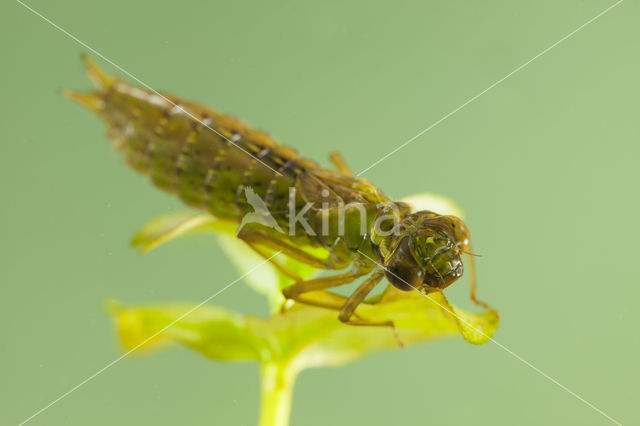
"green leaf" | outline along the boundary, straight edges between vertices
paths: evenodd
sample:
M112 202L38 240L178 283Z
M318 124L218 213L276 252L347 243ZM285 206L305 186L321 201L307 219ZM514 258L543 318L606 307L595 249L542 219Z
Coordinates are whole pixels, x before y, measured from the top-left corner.
M151 220L135 235L132 241L132 245L140 247L142 252L147 252L175 239L187 235L203 233L216 233L221 246L230 259L233 265L240 271L247 271L265 260L235 236L237 226L234 222L221 220L207 213L178 212L161 216ZM266 296L271 312L277 312L285 301L280 290L292 282L291 278L285 276L270 263L264 263L247 275L244 279L254 290ZM284 256L279 255L274 258L303 279L312 275L316 270L312 267ZM271 254L276 252L264 249Z
M284 298L281 293L280 286L281 281L285 279L275 267L268 262L264 263L264 259L243 242L234 236L221 234L217 236L221 246L229 258L233 266L239 271L247 271L255 268L247 275L242 279L253 289L266 297L271 312L277 312L284 302ZM258 268L254 267L262 263Z
M220 232L230 234L235 233L235 223L218 219L211 215L206 213L179 212L164 215L153 219L143 226L132 239L131 244L140 248L142 252L147 252L165 243L182 236L195 233L208 232Z
M186 305L158 305L160 306L120 308L113 309L121 340L127 349L135 347L168 325L173 324L144 346L155 346L167 341L182 343L210 358L224 360L252 359L289 366L297 371L310 367L342 364L378 350L398 348L399 343L389 327L359 327L341 324L335 311L303 305L297 305L285 312L264 320L231 312L217 307L203 306L185 316L193 307ZM481 314L471 314L451 306L441 292L426 296L416 292L401 293L390 286L377 304L362 304L356 312L363 318L378 321L393 320L402 343L409 345L445 337L461 335L471 343L481 344L491 337L498 324L497 316L491 310Z
M454 215L464 220L464 211L451 199L444 196L425 192L408 196L401 199L400 201L405 202L413 206L415 211L424 210L428 210L445 215Z
M461 335L470 343L480 344L485 342L492 336L498 325L497 316L491 310L480 314L472 314L456 308L452 308L442 293L436 293L426 296L417 292L401 292L390 286L381 301L374 305L362 304L356 312L363 318L375 321L385 321L390 320L394 322L401 341L407 345L429 341L433 339ZM293 346L291 351L295 353L297 347L301 351L295 355L294 362L300 368L341 364L378 350L398 348L398 342L391 329L386 327L358 327L341 324L336 318L338 313L319 309L299 306L282 316L274 317L271 321L293 323L298 329L298 338L288 342Z
M252 270L244 279L254 290L266 296L272 314L279 311L285 301L281 289L291 284L293 280L279 271L271 263L267 262ZM265 260L243 242L234 236L218 234L221 246L237 270L243 272L249 270ZM317 272L315 268L280 254L274 257L275 261L279 262L288 269L303 279L307 278ZM264 249L270 254L275 254L274 250Z
M263 340L263 322L215 306L202 306L194 310L194 306L186 304L172 304L127 308L112 304L109 309L114 318L121 342L125 350L143 351L163 346L171 342L177 342L186 345L212 359L225 360L262 359L264 355L261 351L265 344Z
M499 314L493 309L488 309L484 312L480 314L475 314L466 312L450 304L443 294L443 299L441 303L444 309L453 316L457 323L459 330L467 342L474 344L482 344L490 340L498 326L499 322Z

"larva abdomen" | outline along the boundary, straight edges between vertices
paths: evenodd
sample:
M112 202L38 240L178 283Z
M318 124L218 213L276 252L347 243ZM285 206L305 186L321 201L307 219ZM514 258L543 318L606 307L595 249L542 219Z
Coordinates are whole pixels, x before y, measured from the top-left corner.
M154 184L165 190L175 193L186 203L209 211L218 217L238 219L251 210L242 191L249 185L256 194L265 199L276 220L286 221L288 188L295 186L296 176L309 161L301 159L295 151L278 144L264 133L254 130L233 118L179 98L134 87L105 74L85 57L91 79L98 85L99 90L89 94L66 92L68 96L80 102L100 115L108 126L108 134L115 146L124 156L128 164L140 172L149 175Z

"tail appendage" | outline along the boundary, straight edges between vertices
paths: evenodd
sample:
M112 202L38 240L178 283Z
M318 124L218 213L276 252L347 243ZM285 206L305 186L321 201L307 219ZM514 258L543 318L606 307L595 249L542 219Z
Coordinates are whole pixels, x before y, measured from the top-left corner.
M87 69L87 73L90 79L99 90L85 93L83 92L77 92L66 89L61 93L68 98L77 102L93 111L98 113L104 110L104 106L103 94L115 85L118 80L114 77L107 74L94 63L88 56L83 54L82 57Z

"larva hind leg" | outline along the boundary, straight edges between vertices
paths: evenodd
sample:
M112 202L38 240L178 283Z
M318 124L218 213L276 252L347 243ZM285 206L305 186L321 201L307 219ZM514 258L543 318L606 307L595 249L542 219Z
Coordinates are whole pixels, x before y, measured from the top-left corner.
M361 276L360 274L352 272L341 274L331 276L318 278L305 281L301 281L283 289L283 295L288 299L295 299L296 297L305 293L316 291L339 286L352 282Z
M327 277L323 277L295 283L288 287L284 288L282 292L284 297L288 300L293 300L298 303L340 311L343 307L348 299L342 296L331 293L323 290L351 283L363 275L356 272L348 272Z
M357 308L376 285L381 281L384 276L384 272L376 272L362 283L349 297L341 309L338 317L340 321L346 324L357 326L367 326L390 327L399 346L403 347L404 345L398 333L393 321L374 321L366 319L351 319L355 316L355 312Z
M259 245L254 243L245 241L248 246L263 258L268 260L274 267L287 276L293 279L295 283L283 289L282 293L286 300L294 300L298 303L339 311L345 303L348 298L324 291L323 289L346 284L358 278L361 275L353 273L342 274L323 278L313 279L305 281L294 272L290 270L275 259L270 251L265 249ZM281 308L281 312L285 312L286 301Z
M280 251L291 258L319 269L325 269L338 270L346 267L350 264L350 259L344 259L331 252L327 258L321 258L299 248L284 239L260 230L250 227L243 227L237 235L240 239L250 244L256 244L273 250Z
M286 300L292 300L298 303L305 305L323 308L335 311L339 311L343 306L348 298L322 290L316 290L298 295ZM281 310L283 313L286 309L285 307L286 301ZM353 315L357 317L357 313Z
M248 241L244 241L251 249L262 257L270 262L276 269L292 279L297 282L302 280L302 278L275 259L272 253L265 249L259 245Z

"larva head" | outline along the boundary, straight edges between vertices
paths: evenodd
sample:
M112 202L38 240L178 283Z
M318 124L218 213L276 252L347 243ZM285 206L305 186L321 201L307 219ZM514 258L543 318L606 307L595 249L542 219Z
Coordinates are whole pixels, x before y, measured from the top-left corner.
M408 291L414 289L418 289L426 293L443 290L463 275L464 270L461 256L470 249L469 234L467 227L460 219L454 216L441 216L429 211L422 211L409 215L397 224L393 234L385 238L380 245L380 251L383 258L387 279L398 289Z

